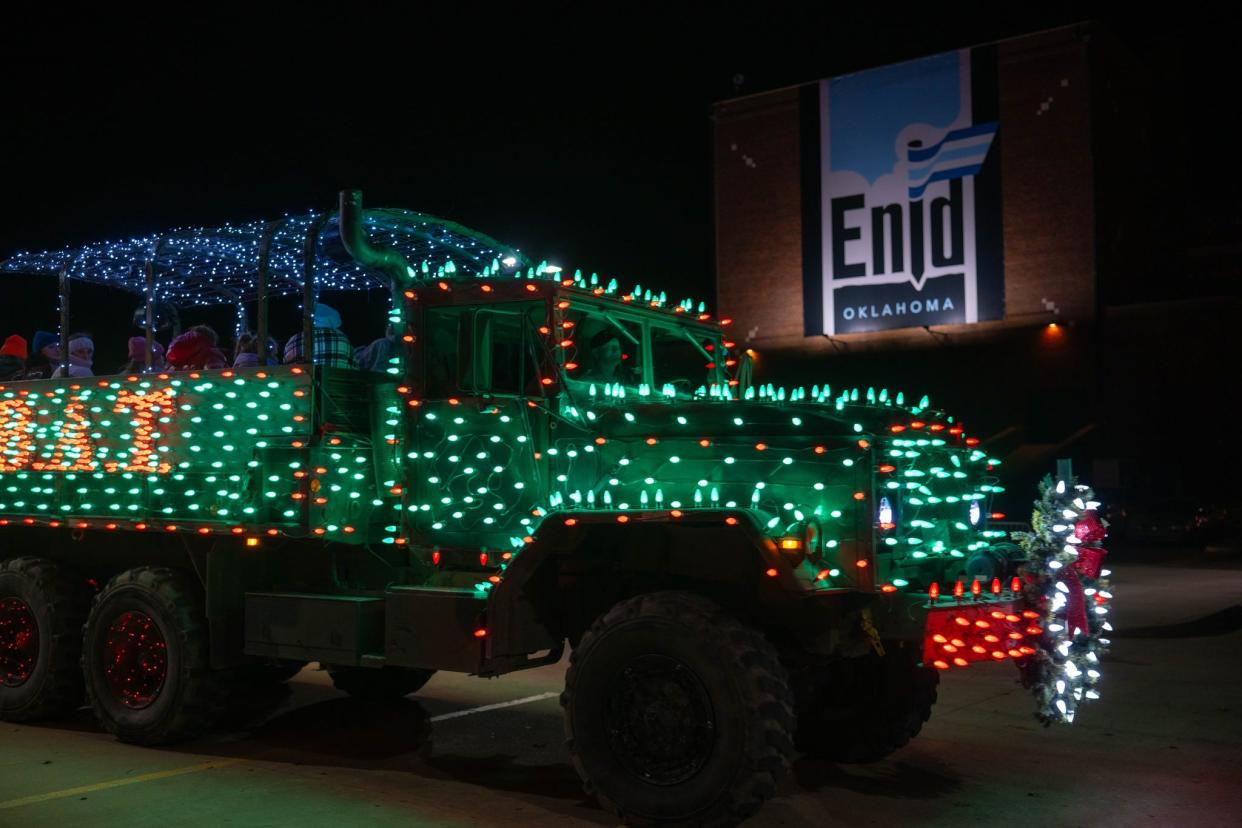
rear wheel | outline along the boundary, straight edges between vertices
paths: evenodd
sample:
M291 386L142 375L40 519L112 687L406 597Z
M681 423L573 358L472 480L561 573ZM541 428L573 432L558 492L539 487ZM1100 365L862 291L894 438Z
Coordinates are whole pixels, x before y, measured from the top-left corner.
M210 667L207 625L199 585L184 574L167 568L141 567L117 575L96 598L85 629L83 644L83 667L88 698L101 725L122 741L147 745L165 744L198 736L213 724L225 707L226 678Z
M747 627L704 598L683 592L659 592L622 601L593 624L572 654L562 699L569 752L588 792L629 824L684 823L732 826L754 813L776 792L777 779L787 769L792 753L793 701L774 647L756 630Z
M921 731L937 698L938 672L932 668L920 666L913 648L890 644L885 655L804 664L796 672L795 688L798 701L798 726L796 743L799 750L814 757L841 762L870 762L882 759L905 745Z
M329 668L329 674L335 687L357 698L374 701L385 701L398 699L415 692L423 687L436 671L428 669L404 668L397 667L367 668L342 666Z
M88 600L85 588L77 586L54 562L36 558L17 558L0 563L0 721L33 721L69 712L80 704L82 697L82 679L79 663L82 625Z

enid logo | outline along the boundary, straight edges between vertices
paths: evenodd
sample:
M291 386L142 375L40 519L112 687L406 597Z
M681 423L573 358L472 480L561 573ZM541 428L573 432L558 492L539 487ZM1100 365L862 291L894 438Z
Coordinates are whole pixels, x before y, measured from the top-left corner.
M807 272L807 333L847 333L1001 318L1003 311L998 159L994 62L988 49L955 52L824 81L819 84L820 252L817 273Z

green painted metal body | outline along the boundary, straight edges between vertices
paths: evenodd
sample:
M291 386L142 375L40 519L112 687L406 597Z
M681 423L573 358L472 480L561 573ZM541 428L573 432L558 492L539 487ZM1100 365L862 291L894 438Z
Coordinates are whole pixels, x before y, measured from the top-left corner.
M805 590L923 590L928 583L961 577L973 557L986 554L1003 533L987 529L991 495L1002 490L991 473L999 461L972 447L951 417L922 405L909 407L885 392L771 391L740 392L728 379L730 344L720 325L601 296L580 286L545 282L492 283L478 280L443 282L408 292L405 313L416 344L407 367L405 461L409 483L403 508L405 535L417 547L481 550L483 561L504 567L551 522L605 514L622 525L636 519L678 520L680 514L712 514L731 525L746 521L774 543L799 538L800 546L781 558ZM580 336L592 319L631 331L635 362L627 383L598 383L582 376ZM496 350L495 321L483 316L516 320L509 337L528 351L531 375L498 391L478 363ZM659 338L681 334L703 353L698 374L666 383L655 347ZM458 371L437 369L447 351L453 354ZM480 579L475 588L487 592L493 584Z

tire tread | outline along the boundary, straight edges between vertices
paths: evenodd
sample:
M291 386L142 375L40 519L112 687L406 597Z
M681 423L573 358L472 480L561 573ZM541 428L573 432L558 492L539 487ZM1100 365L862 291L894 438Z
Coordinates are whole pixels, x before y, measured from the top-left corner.
M573 705L575 685L582 667L582 653L588 653L594 644L608 629L644 616L659 616L693 631L706 642L715 638L746 680L747 691L755 703L757 731L750 738L743 771L712 806L695 816L690 824L708 826L733 826L757 812L765 801L775 796L779 779L789 770L794 751L795 707L786 672L773 646L760 632L745 625L707 598L688 592L668 591L644 594L619 602L594 622L571 655L561 705L565 708L566 744L573 763L582 780L585 792L631 825L657 824L627 812L625 803L614 802L597 789L576 748L569 712Z
M89 626L97 622L96 612L113 594L128 589L137 589L149 599L160 604L174 621L177 643L181 648L180 702L175 712L164 721L145 728L125 728L106 715L103 707L95 697L91 681L86 681L87 696L100 724L122 742L146 745L163 745L194 738L209 730L225 710L229 681L224 672L211 668L208 630L200 589L185 573L167 567L145 566L127 570L114 577L96 597L84 636L83 655L83 672L89 670L87 648L92 637Z
M77 708L83 700L83 683L79 662L82 630L86 616L87 600L85 587L75 584L62 567L49 560L35 557L20 557L0 562L0 572L14 574L27 579L46 600L54 628L50 631L53 643L50 671L42 691L20 708L3 711L0 717L7 721L30 722L65 714Z

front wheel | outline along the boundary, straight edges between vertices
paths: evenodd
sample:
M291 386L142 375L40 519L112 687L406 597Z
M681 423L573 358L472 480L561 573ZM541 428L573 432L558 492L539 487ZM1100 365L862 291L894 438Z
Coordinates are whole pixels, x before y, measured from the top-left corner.
M210 667L208 632L200 587L184 574L167 568L139 567L116 576L96 598L85 628L83 643L83 668L88 698L100 723L120 741L146 745L165 744L198 736L210 727L224 710L227 683L224 676Z
M775 649L759 632L739 622L711 601L688 592L657 592L622 601L595 622L572 654L562 700L568 749L587 791L629 824L683 823L733 825L756 812L776 791L777 779L786 771L793 752L793 699Z

